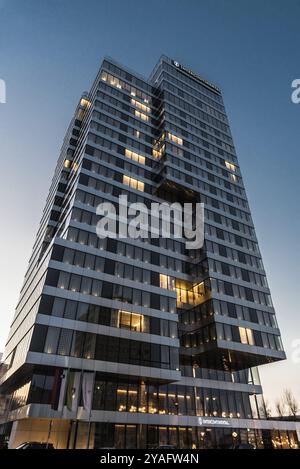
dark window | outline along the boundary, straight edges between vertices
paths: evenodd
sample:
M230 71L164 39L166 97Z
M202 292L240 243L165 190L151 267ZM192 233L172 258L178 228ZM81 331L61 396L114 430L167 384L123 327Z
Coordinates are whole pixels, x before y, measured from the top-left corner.
M79 331L74 331L73 338L73 340L71 352L71 356L78 357L76 358L81 358L83 353L83 349L85 340L85 332Z
M238 231L239 231L239 223L237 221L233 220L231 220L232 226L232 228Z
M237 326L231 326L232 337L234 342L240 342L240 336L239 331Z
M123 143L126 143L127 139L127 137L122 134L119 134L119 141Z
M56 245L54 245L53 248L52 252L51 259L58 261L62 261L64 253L64 246Z
M151 264L156 265L160 265L160 263L159 254L155 252L151 252Z
M88 321L89 304L87 303L80 303L79 302L77 311L77 315L76 319L80 321L84 321L84 322Z
M159 286L160 285L159 274L158 272L151 271L151 285L155 286Z
M103 282L102 291L102 297L105 298L112 299L113 291L113 284L112 284L108 282Z
M217 223L221 224L222 223L220 214L213 212L214 221Z
M74 319L76 318L77 302L72 300L68 300L66 303L65 309L64 318L69 319Z
M109 238L107 240L107 251L111 252L116 253L117 243L117 241L115 239Z
M228 276L230 276L230 270L229 265L222 262L221 265L222 274Z
M219 209L219 201L215 199L211 199L212 205L213 207Z
M151 344L151 365L154 366L158 364L160 364L160 346L157 344Z
M218 239L220 239L224 240L224 233L222 229L218 228L216 228L216 235Z
M98 360L105 360L106 358L107 342L109 338L108 336L98 335L96 341L95 359Z
M65 308L66 304L66 300L62 298L56 297L53 304L52 312L52 316L61 317L65 316L64 315Z
M119 168L123 169L124 167L124 161L118 158L117 158L116 162L116 166Z
M254 301L253 294L252 290L248 288L245 288L245 294L246 300L253 302Z
M249 308L250 321L256 323L258 323L258 319L257 312L255 309Z
M259 331L255 330L253 330L253 333L255 345L260 346L258 347L263 347L263 343L261 333Z
M85 153L89 155L93 155L92 156L94 155L94 151L95 149L91 146L90 145L86 145L85 149Z
M236 216L236 211L235 207L229 206L229 211L231 215Z
M244 253L239 251L238 252L238 261L241 263L245 264L247 263L246 261L246 257Z
M160 335L160 318L150 317L150 332L151 334Z
M235 236L235 244L242 247L243 245L242 238L240 236L236 235Z
M114 275L115 271L115 261L112 260L107 258L105 261L104 273L112 275Z

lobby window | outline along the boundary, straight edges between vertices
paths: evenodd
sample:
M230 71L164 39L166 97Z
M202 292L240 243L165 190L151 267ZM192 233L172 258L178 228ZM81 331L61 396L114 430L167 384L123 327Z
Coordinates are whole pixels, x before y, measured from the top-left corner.
M147 121L149 120L149 116L137 110L135 110L135 116L142 120Z
M241 342L243 344L252 345L256 345L254 344L253 331L249 328L247 328L239 327L239 330Z
M128 312L127 311L119 310L118 315L118 327L121 328L127 329L138 332L144 332L145 327L144 326L144 316L140 314Z
M174 291L175 289L175 280L174 278L164 274L160 274L160 288L168 289L169 290Z
M183 139L169 132L168 133L168 139L173 142L179 145L183 145Z
M138 190L140 191L144 191L144 182L142 182L129 176L123 175L123 184L128 185L128 186Z
M131 100L131 104L135 106L136 108L145 113L149 113L151 112L151 108L145 104L142 103L132 98Z
M126 148L125 151L125 155L126 157L138 162L141 164L145 164L145 157L141 155Z
M235 172L236 170L236 166L233 164L227 161L225 161L225 165L227 168L228 169Z

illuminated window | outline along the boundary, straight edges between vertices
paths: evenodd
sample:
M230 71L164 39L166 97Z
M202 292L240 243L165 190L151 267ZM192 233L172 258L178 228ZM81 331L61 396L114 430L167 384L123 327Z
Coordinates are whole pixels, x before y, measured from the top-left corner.
M149 104L150 100L149 96L142 91L133 87L126 82L104 71L103 71L101 75L101 80L119 89L123 89L131 94L131 96L137 97L142 100L146 103Z
M237 179L236 175L232 174L230 174L230 177L233 182L236 182L237 180Z
M145 157L139 154L128 149L125 149L125 155L126 157L138 162L142 164L145 164Z
M228 169L232 171L236 171L236 166L233 164L227 161L225 161L225 164Z
M70 168L71 164L71 161L67 159L64 161L64 167L66 168Z
M118 315L118 327L121 328L128 329L132 331L139 332L144 332L144 316L140 314L119 310Z
M239 327L239 330L241 342L243 344L254 345L253 331L249 328L247 328Z
M84 110L85 109L79 108L76 115L76 119L81 120L82 120L85 112Z
M145 104L141 103L141 102L136 100L132 98L130 103L140 110L144 112L150 113L151 112L151 108Z
M179 145L183 145L183 139L175 135L170 133L171 132L168 132L168 136L169 140Z
M78 163L74 162L72 168L75 173L77 171L79 166Z
M142 182L138 180L128 176L124 175L123 176L123 184L125 184L131 187L140 191L144 191L144 182Z
M160 288L164 288L173 291L175 290L175 280L174 278L164 274L160 274Z
M153 148L152 153L153 157L157 159L162 157L165 151L165 145L163 145L159 148Z
M183 304L188 304L195 305L200 304L206 301L210 298L210 289L206 286L204 282L199 283L194 285L184 281L176 281L177 304L178 308Z
M147 121L149 120L149 116L140 112L141 111L135 110L135 116L141 119L142 120Z

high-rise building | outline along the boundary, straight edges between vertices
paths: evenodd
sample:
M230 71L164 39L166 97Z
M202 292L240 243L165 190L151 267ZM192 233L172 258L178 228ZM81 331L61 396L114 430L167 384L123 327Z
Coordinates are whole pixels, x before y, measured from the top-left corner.
M60 448L148 448L169 445L179 448L230 447L239 442L261 448L298 446L297 423L268 420L257 367L285 358L271 298L220 89L177 62L162 55L148 81L109 58L104 59L90 92L82 95L65 137L37 235L6 345L1 383L3 393L11 397L1 431L10 435L10 448L26 441L44 441ZM118 203L120 195L126 195L129 203L142 203L149 209L152 202L204 203L205 241L201 249L187 249L184 238L165 238L97 237L96 226L101 217L95 209L102 202Z

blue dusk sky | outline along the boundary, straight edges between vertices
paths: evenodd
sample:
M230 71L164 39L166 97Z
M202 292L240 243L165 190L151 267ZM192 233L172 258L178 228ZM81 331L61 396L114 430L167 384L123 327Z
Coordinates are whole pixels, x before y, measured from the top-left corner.
M7 104L0 104L1 205L1 266L1 309L0 352L4 346L37 229L65 131L81 93L90 87L103 57L108 55L147 77L162 53L170 56L222 88L225 102L244 180L287 356L286 361L260 367L266 397L271 403L286 388L291 388L300 401L300 364L292 359L293 342L300 338L299 285L299 182L300 104L291 103L291 81L300 77L299 58L300 30L300 0L154 0L150 1L118 0L0 0L0 78L5 80L7 88Z

